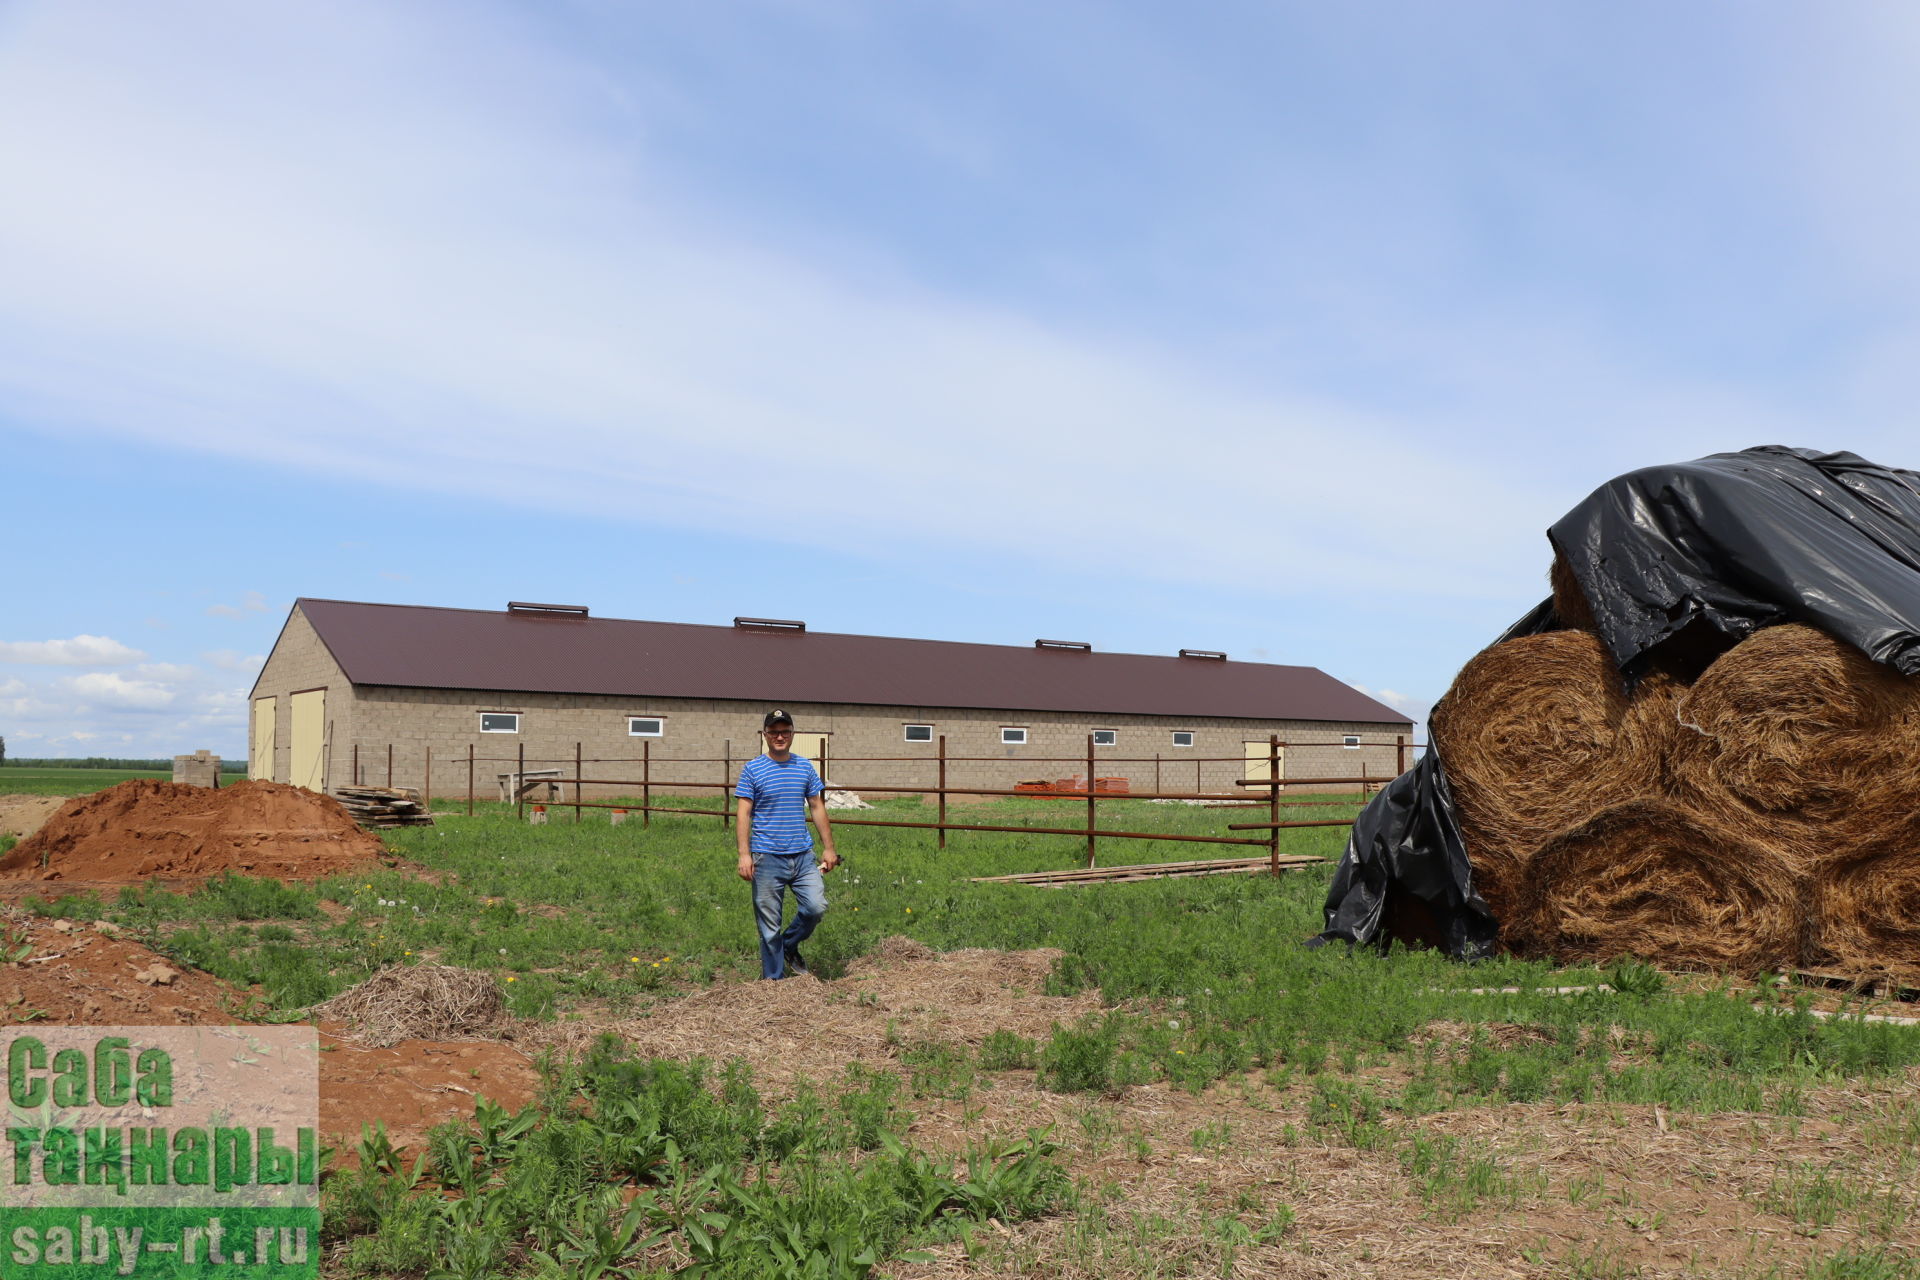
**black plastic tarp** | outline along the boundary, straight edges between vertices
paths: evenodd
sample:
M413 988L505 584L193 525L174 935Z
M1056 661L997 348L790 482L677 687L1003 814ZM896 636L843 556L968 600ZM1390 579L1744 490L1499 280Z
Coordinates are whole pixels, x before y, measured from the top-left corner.
M1797 621L1819 628L1907 675L1920 674L1920 473L1879 466L1852 454L1766 446L1630 472L1599 488L1548 530L1552 547L1580 585L1600 639L1630 684L1658 663L1694 671L1762 627ZM1434 940L1457 958L1487 955L1497 939L1497 924L1473 888L1470 855L1459 827L1443 763L1430 748L1417 765L1383 790L1358 818L1326 900L1324 941L1382 942L1397 933L1388 924L1397 904L1417 903ZM1500 639L1558 629L1563 624L1549 599L1515 624Z

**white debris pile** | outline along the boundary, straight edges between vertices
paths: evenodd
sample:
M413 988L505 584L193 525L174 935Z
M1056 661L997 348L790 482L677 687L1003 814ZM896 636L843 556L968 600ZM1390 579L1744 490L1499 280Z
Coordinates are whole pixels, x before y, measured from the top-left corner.
M865 801L855 792L834 787L830 782L825 782L824 801L827 810L848 810L871 809L872 805Z

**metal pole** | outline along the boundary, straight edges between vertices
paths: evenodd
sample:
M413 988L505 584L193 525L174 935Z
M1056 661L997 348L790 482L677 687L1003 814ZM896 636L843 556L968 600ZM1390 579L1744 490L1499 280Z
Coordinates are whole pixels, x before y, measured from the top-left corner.
M643 741L643 777L642 781L643 803L642 807L643 819L643 828L650 826L651 801L650 766L650 741Z
M1277 734L1270 734L1269 751L1269 821L1277 824L1279 820L1279 806L1280 792L1278 768L1279 764L1279 750ZM1280 834L1277 825L1270 835L1270 873L1276 877L1280 874L1279 857Z
M393 771L394 749L393 745L390 741L387 747L386 787L391 790L393 784Z
M941 850L946 849L947 835L945 828L947 817L947 759L946 736L942 733L938 738L937 795L937 819L940 825L937 836L937 847Z
M351 760L352 776L352 785L360 786L360 773L358 744L354 743L352 750Z
M1087 866L1092 869L1096 864L1096 838L1094 834L1097 826L1096 818L1094 736L1090 731L1087 736L1087 771L1086 776L1087 798L1087 824L1086 828L1087 850Z
M518 771L514 777L512 788L516 805L516 818L524 821L525 761L525 746L523 741L518 744Z
M731 739L726 739L723 745L723 766L722 787L720 797L722 801L721 812L723 832L731 829L731 817L727 800L727 785L731 780Z
M581 781L583 776L582 765L582 747L580 742L576 740L575 809L575 821L577 825L581 820L583 799Z
M422 809L430 809L432 775L432 756L431 747L427 746L425 750L425 758Z
M475 746L470 742L468 754L468 775L467 816L473 816L475 803Z
M1157 750L1154 759L1155 768L1154 783L1154 792L1157 794L1161 792L1161 755Z
M1406 771L1407 766L1406 762L1407 748L1405 735L1396 735L1396 776Z

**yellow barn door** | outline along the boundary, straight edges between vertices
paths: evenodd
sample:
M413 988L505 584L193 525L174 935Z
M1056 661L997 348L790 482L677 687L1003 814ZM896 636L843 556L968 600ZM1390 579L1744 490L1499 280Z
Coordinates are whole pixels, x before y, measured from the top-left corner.
M1263 741L1244 741L1245 760L1243 777L1250 782L1265 782L1269 780L1270 760L1270 743ZM1278 748L1278 777L1285 780L1285 746ZM1262 785L1259 789L1263 795L1268 789Z
M275 715L276 699L272 697L254 699L252 705L249 778L255 780L272 780L275 742Z
M291 750L289 781L294 785L315 791L323 791L325 784L325 689L294 693L291 698Z
M796 732L790 751L804 757L813 763L817 771L821 773L824 781L825 776L828 735L820 733L800 733Z

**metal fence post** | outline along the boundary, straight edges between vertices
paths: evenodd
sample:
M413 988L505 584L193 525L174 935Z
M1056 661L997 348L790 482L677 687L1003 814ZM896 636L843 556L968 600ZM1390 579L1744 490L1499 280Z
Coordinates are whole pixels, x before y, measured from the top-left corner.
M583 796L581 783L583 763L582 758L582 745L578 740L576 744L575 801L575 819L576 825L581 821Z
M1279 748L1277 734L1270 734L1269 751L1269 821L1275 824L1279 822L1280 790L1278 770L1279 764ZM1277 825L1270 831L1270 873L1276 877L1280 874L1279 855L1280 832Z
M393 783L394 745L390 742L387 746L386 787L392 790Z
M650 759L650 741L643 741L642 797L643 829L650 826L651 802Z
M432 752L429 744L425 749L424 777L422 803L423 809L430 809L432 777Z
M359 748L356 742L351 749L351 774L352 780L351 785L360 786Z
M720 794L723 832L731 829L731 817L727 800L727 784L731 782L731 739L726 739L723 745L723 765L722 788Z
M468 760L467 816L473 816L475 807L475 744L469 743Z
M523 820L525 816L525 803L524 799L525 785L525 746L523 741L518 744L518 772L515 776L512 788L516 805L516 819Z
M1087 736L1086 758L1087 816L1086 834L1087 848L1087 865L1090 869L1096 865L1096 813L1094 736L1090 731Z
M937 793L937 820L939 824L937 835L937 847L941 850L946 849L947 839L946 823L947 819L947 760L946 735L940 734L938 740Z
M1396 776L1406 771L1407 744L1405 735L1396 735Z

